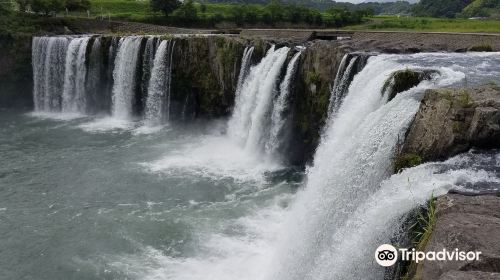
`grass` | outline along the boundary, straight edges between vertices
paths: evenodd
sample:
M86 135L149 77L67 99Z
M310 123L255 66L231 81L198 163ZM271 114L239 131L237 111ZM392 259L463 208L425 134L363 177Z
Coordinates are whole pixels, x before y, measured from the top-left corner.
M145 0L90 0L91 4L90 13L90 17L97 17L102 16L107 17L109 16L117 18L122 18L139 19L156 15L160 15L160 13L151 12L149 4L149 1ZM88 16L87 12L83 11L77 12L72 12L68 15L75 16L79 16L86 17Z
M364 24L347 26L342 29L349 30L366 30L371 31L375 30L384 31L408 31L447 32L460 32L483 33L500 33L500 20L480 20L458 19L428 18L426 17L394 16L377 16L369 18Z
M394 169L395 173L400 173L403 169L413 167L421 164L422 163L422 159L419 155L413 154L409 153L411 154L403 154L396 157L394 161Z
M412 31L417 32L421 31L436 32L459 32L500 33L500 20L479 20L457 19L445 19L437 18L398 16L376 16L368 18L364 24L346 26L342 29L350 30L385 31ZM151 12L148 0L91 0L90 17L97 17L101 16L147 22L152 18L162 15L158 12ZM226 18L231 18L233 7L241 4L213 3L208 3L203 5L204 12L202 12L202 5L196 2L199 18L209 18L217 15ZM250 4L246 7L251 7L254 12L260 17L264 11L264 6L257 4ZM87 12L71 12L69 16L75 16L88 17ZM333 16L323 11L321 14L325 21L329 20Z
M427 204L427 207L420 210L417 217L417 221L411 226L410 230L414 233L413 240L413 244L417 251L424 251L427 244L435 227L437 218L436 215L436 200L433 194ZM414 277L417 272L417 266L416 262L411 262L408 267L407 273L401 278L405 280L410 279L415 279L419 277Z

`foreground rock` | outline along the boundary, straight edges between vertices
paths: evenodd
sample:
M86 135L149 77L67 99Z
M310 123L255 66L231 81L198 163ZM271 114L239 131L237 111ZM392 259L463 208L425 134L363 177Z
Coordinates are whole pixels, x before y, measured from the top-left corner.
M444 249L451 251L457 248L461 251L480 251L481 253L479 261L422 261L417 268L416 279L500 279L500 197L492 196L466 196L454 194L448 194L437 199L436 208L436 224L424 251L440 251Z
M403 144L402 155L413 155L425 161L445 159L474 147L487 148L500 148L500 86L491 84L475 89L443 89L427 91Z

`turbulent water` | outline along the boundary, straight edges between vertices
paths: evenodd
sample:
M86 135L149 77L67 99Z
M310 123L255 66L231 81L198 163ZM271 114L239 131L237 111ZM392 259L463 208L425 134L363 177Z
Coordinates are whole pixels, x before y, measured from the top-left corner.
M153 130L144 128L144 119L132 117L131 89L136 81L148 79L147 97L155 98L169 92L164 86L169 65L160 63L160 57L168 58L172 46L170 41L150 42L155 58L136 55L140 37L128 37L110 46L108 64L114 66L114 86L98 85L113 103L112 117L86 114L76 119L63 111L63 92L48 90L48 86L63 85L67 75L53 75L54 71L65 74L68 57L72 60L70 73L79 74L78 50L84 43L96 56L99 42L85 37L34 38L35 112L27 114L13 111L0 111L0 200L0 269L5 279L82 279L255 280L334 279L383 279L384 270L373 263L373 252L378 245L387 242L397 234L404 215L434 195L442 194L451 188L500 188L500 153L476 151L461 155L441 163L428 163L391 176L391 159L396 146L417 109L423 89L455 85L476 85L500 78L500 54L441 54L381 55L369 57L348 82L349 86L335 102L339 104L335 113L330 115L312 165L304 172L285 166L276 154L268 151L275 143L284 141L283 128L289 116L287 106L301 54L286 47L272 47L260 62L251 64L251 47L244 54L249 63L243 63L233 114L229 120L165 126ZM392 72L406 68L437 69L441 74L389 101L380 91ZM88 112L91 102L87 91L85 107L74 106L76 113ZM139 67L142 62L142 72L129 73L132 65ZM151 73L144 76L144 67L152 62ZM46 65L44 61L59 61L63 66ZM347 71L337 75L338 85ZM97 65L88 63L87 73ZM345 62L345 69L358 57ZM126 125L116 126L116 118ZM101 75L112 75L101 68Z

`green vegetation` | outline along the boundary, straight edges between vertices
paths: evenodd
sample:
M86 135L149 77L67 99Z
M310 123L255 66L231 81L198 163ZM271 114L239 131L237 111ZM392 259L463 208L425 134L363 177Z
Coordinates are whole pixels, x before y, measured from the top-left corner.
M319 74L318 74L314 72L307 72L306 75L306 84L309 85L315 85L320 82L321 79Z
M181 4L181 2L177 0L150 0L150 5L152 10L160 11L167 15L169 14L178 8ZM185 6L189 6L193 7L192 1L188 0L187 3L189 5L183 5Z
M466 7L465 7L460 15L464 17L487 17L500 18L500 0L475 0Z
M413 11L415 15L420 16L443 17L453 18L465 8L468 4L472 2L472 0L441 0L437 1L433 0L421 0L415 7Z
M416 70L406 69L394 72L391 76L385 83L382 90L382 94L387 94L389 101L393 99L397 94L408 90L418 85L425 80L431 80L434 73L435 75L439 71L429 70Z
M459 17L498 17L500 14L500 0L441 0L437 1L433 0L421 0L413 9L413 14L419 16L446 17L450 18Z
M436 198L432 195L425 208L419 209L417 217L417 221L410 227L412 241L414 246L417 251L424 251L427 244L435 227L437 218L436 215ZM414 277L417 271L417 266L416 262L411 262L408 267L405 276L401 279L416 279L412 277Z
M419 155L413 154L404 154L397 156L394 161L394 169L395 173L400 173L403 169L413 167L421 164L422 163L422 159Z
M12 12L8 12L0 14L0 36L15 36L25 34L29 35L35 33L39 30L44 30L49 32L62 29L63 24L61 24L60 19L56 18L52 18L40 17L35 15L22 13Z
M464 89L459 92L459 94L457 100L461 107L466 108L471 106L472 105L472 101L470 95L470 93L465 89Z
M185 1L182 5L176 0L151 0L151 2L134 0L90 0L90 17L109 17L150 23L205 27L212 27L220 23L230 23L236 26L272 26L276 24L322 27L339 27L349 24L360 24L366 16L371 15L371 11L366 9L353 11L339 8L332 8L325 11L321 11L301 5L288 5L274 0L265 5L257 4L239 4L203 3L191 1ZM87 12L80 10L71 12L70 16L80 16L87 17Z
M417 32L421 31L432 32L458 32L491 33L500 33L500 20L481 20L459 19L449 19L425 17L395 16L376 16L370 18L361 24L357 25L350 25L343 28L347 30L379 30L402 31L410 31Z
M473 46L470 50L470 51L485 52L492 52L493 50L492 46L488 44L481 44L483 45L479 45Z

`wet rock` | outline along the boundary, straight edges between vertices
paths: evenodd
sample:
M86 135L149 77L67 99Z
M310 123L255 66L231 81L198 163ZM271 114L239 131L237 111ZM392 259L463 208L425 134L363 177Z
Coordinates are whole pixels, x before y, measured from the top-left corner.
M292 109L292 134L290 149L287 153L292 164L302 165L312 159L315 150L319 142L321 130L325 123L327 117L332 85L332 80L335 76L337 72L343 57L349 50L345 49L337 42L322 41L318 40L311 44L302 54L299 62L298 69L291 95L290 105Z
M175 118L182 115L183 108L193 108L194 112L186 112L199 117L215 118L228 115L234 102L234 96L241 63L241 58L247 41L235 37L225 36L191 36L176 39L173 53L171 94L171 115ZM185 104L187 99L190 104Z
M436 225L425 248L425 252L447 250L453 252L456 248L460 251L477 251L481 252L479 260L427 261L419 263L415 279L499 279L500 267L500 198L493 196L465 196L454 194L448 194L438 198L436 205Z
M459 153L464 152L472 147L487 148L500 148L500 86L492 84L475 89L450 89L428 90L423 100L402 146L401 154L414 154L420 156L423 161L446 159Z
M5 107L16 107L28 109L33 107L32 89L33 85L33 72L31 66L31 37L26 35L8 35L2 34L0 37L0 108Z
M385 84L382 90L383 94L388 94L388 101L392 100L397 94L408 90L418 85L425 80L431 80L434 75L438 74L438 71L432 70L417 70L407 69L394 72Z

